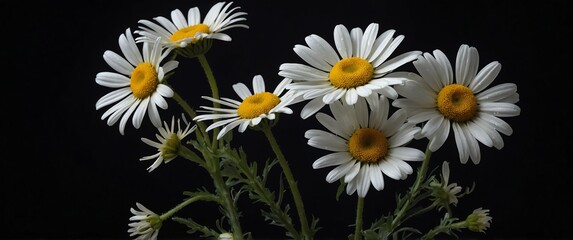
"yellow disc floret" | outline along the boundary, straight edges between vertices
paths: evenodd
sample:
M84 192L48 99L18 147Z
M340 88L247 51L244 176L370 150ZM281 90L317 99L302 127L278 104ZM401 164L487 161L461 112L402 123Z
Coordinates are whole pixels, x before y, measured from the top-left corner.
M263 114L267 114L272 109L280 103L280 99L277 95L267 92L261 92L248 97L243 100L239 107L237 112L239 116L244 119L250 119L255 118Z
M465 86L460 84L452 84L446 86L438 93L437 100L437 105L439 112L447 118L454 121L463 123L472 119L476 115L478 108L477 100L472 90Z
M362 128L355 131L350 138L348 142L348 148L350 153L354 158L363 163L376 163L380 161L385 157L388 152L388 141L384 134L378 130L370 128Z
M354 88L363 85L367 83L372 79L374 71L373 66L366 60L361 58L355 57L343 59L334 65L329 75L329 78L332 85L338 88Z
M132 73L130 81L130 87L133 94L136 98L143 99L148 97L152 95L155 91L159 83L158 75L155 69L151 63L144 62L139 64Z
M178 135L174 133L172 133L165 141L161 148L161 153L166 162L167 162L173 159L178 156L179 147L181 146L181 141Z
M210 30L208 25L202 24L198 24L191 26L177 30L175 33L173 33L169 40L172 42L176 42L181 40L183 39L195 37L196 34L200 32L203 33L210 33ZM192 43L196 43L197 39L193 39Z

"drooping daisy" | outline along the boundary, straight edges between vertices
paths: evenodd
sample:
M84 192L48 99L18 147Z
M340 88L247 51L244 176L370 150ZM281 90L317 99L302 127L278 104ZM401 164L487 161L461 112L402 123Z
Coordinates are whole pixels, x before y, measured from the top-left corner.
M315 116L321 124L331 132L313 129L306 131L305 135L310 146L334 152L319 158L312 165L314 169L336 166L326 177L326 181L331 183L343 177L347 184L346 191L349 196L357 191L359 197L365 197L371 185L377 190L382 190L384 186L383 174L395 180L404 179L413 172L412 167L404 161L421 161L426 157L423 152L415 148L405 147L421 129L415 125L406 123L406 113L402 110L398 110L388 118L389 112L389 103L385 97L380 96L379 103L374 105L369 113L366 101L361 97L353 106L341 101L335 101L329 105L333 118L321 112Z
M131 208L130 210L133 216L128 219L132 222L127 225L131 228L127 229L131 237L136 236L135 240L156 240L160 229L162 225L162 221L159 215L155 214L155 213L139 203L135 203L138 209Z
M515 103L519 101L516 84L510 83L505 83L486 89L497 76L501 69L501 64L496 61L491 62L478 72L479 56L476 48L464 44L460 46L456 59L455 74L447 57L439 50L434 50L433 55L426 53L421 56L413 63L420 75L411 74L411 80L406 81L403 86L394 86L398 93L406 98L395 99L393 106L407 110L409 117L409 121L416 124L426 122L421 132L421 137L426 137L430 140L429 149L434 152L441 147L449 135L451 127L453 131L461 163L466 163L470 157L474 164L479 164L481 157L478 141L487 146L501 149L504 145L500 132L508 136L513 132L511 126L500 118L518 116L521 110Z
M202 39L215 39L225 41L231 41L232 37L222 32L231 28L239 27L248 28L246 24L238 24L237 22L246 20L243 16L248 13L242 12L234 12L241 7L236 7L229 9L233 2L227 3L223 2L219 2L213 5L203 20L201 22L201 15L199 10L196 6L188 10L187 17L183 14L181 10L176 9L171 12L171 20L161 16L153 18L160 24L147 20L140 20L139 23L145 26L140 26L140 30L134 31L141 36L137 38L138 41L151 42L158 38L162 39L161 44L168 48L183 48Z
M449 183L450 170L448 161L444 161L442 164L442 177L441 181L434 181L429 184L433 189L432 195L436 198L442 203L446 205L452 204L457 206L458 200L458 196L462 190L462 187L457 185L457 183Z
M159 134L156 134L156 138L157 138L159 142L156 142L146 138L141 138L142 141L148 145L156 148L158 152L152 155L140 158L141 161L143 161L155 159L154 163L146 169L150 172L157 168L161 163L167 163L174 159L178 156L178 151L181 144L182 140L196 129L196 125L191 126L191 124L184 118L185 129L181 128L181 119L177 119L177 131L175 131L175 119L173 116L170 127L166 121L163 127L158 128Z
M244 132L248 126L256 126L264 119L274 120L278 113L292 114L292 110L288 106L296 101L296 96L290 92L283 94L286 85L293 80L286 78L281 81L273 92L266 92L264 80L261 75L255 75L252 80L253 88L253 94L244 83L238 83L233 85L233 89L241 99L241 101L226 98L216 99L206 96L201 97L231 108L217 108L205 106L200 107L210 113L197 116L192 120L197 121L201 121L219 119L224 119L215 122L206 129L208 131L218 127L223 126L217 137L218 140L235 127L239 126L239 132Z
M164 98L173 96L173 92L171 88L163 83L165 74L175 69L178 65L178 61L169 61L160 66L163 60L168 54L170 50L162 51L158 40L154 44L144 43L141 54L129 28L119 38L119 45L125 58L112 51L108 50L104 53L103 58L116 72L101 72L96 75L96 83L103 86L117 89L101 97L96 103L96 111L111 104L116 103L103 114L101 120L108 118L107 123L110 126L114 124L121 118L119 125L119 131L123 136L126 123L133 113L132 125L137 129L141 126L144 116L148 113L150 119L154 126L161 127L161 121L157 106L163 109L168 109L168 104Z
M320 110L325 104L329 104L339 99L343 99L348 104L354 104L360 96L370 101L377 101L379 94L394 99L398 97L398 93L390 86L403 83L403 74L396 73L390 74L394 70L403 65L416 59L422 53L418 51L411 51L392 58L388 59L405 37L401 35L393 37L395 30L388 30L377 37L379 25L372 22L364 31L359 28L354 28L349 32L344 25L337 25L334 29L334 41L337 51L325 40L319 36L312 34L304 39L309 46L295 45L294 52L310 65L295 63L285 63L280 66L278 75L293 79L293 83L288 85L287 89L301 92L306 100L312 99L304 106L300 116L305 119Z
M476 232L485 232L490 226L492 219L492 218L489 214L490 209L484 209L480 208L476 209L466 218L465 223L467 224L467 228L471 231Z

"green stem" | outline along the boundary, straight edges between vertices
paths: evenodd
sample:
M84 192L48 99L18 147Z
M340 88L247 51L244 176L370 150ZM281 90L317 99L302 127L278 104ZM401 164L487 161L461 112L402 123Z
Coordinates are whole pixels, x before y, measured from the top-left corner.
M195 112L188 104L178 93L174 91L174 95L173 97L177 102L187 113L192 119L197 116ZM205 133L206 127L204 123L202 122L196 122L200 131L201 131L201 135L197 135L198 137L198 141L199 141L203 140L200 138L204 138L206 142L210 141L209 135Z
M232 228L232 232L234 236L234 239L241 240L243 239L243 235L238 213L230 192L223 178L220 170L219 163L218 159L213 157L208 157L207 161L209 168L209 172L214 182L216 188L219 193L223 198L222 204L228 215L229 220Z
M362 237L362 232L363 216L364 202L364 198L362 197L358 197L356 214L355 227L354 239L356 240L360 240Z
M222 197L223 201L219 201L219 202L225 210L228 215L229 221L231 225L233 234L234 234L234 239L241 240L243 239L242 231L241 227L238 213L230 192L228 187L225 182L221 173L218 158L214 157L207 152L203 152L203 154L205 161L202 161L200 157L194 152L185 146L181 145L178 150L178 155L197 163L204 167L209 173L212 178L218 193L218 195Z
M180 156L184 158L192 161L199 164L200 165L205 167L205 162L201 160L203 159L194 152L190 150L190 149L183 145L180 145L177 152L178 156Z
M392 222L391 226L390 231L391 232L400 224L406 213L411 207L411 203L418 193L419 188L426 176L425 176L429 166L430 158L432 153L427 146L425 154L425 158L419 171L417 177L413 186L410 191L410 193L406 202L402 207Z
M220 98L218 90L218 87L212 70L204 54L200 54L198 55L197 56L199 61L205 73L209 83L212 94L212 96L215 100ZM213 148L217 145L216 137L219 133L219 129L217 127L216 129L214 129L212 146ZM220 104L216 102L213 102L213 107L217 108L220 107Z
M197 196L189 198L188 199L181 203L176 206L167 212L162 214L159 218L163 221L169 218L175 213L179 211L188 205L192 203L201 200L205 200L210 198L207 196Z
M467 223L464 221L460 222L454 223L447 225L441 225L434 228L427 233L423 236L422 235L421 240L428 240L433 239L439 234L445 232L447 232L451 229L462 229L467 227Z
M291 233L293 239L300 239L300 234L295 228L292 223L287 217L278 204L272 198L272 194L264 185L259 178L255 175L257 173L252 173L250 168L247 163L240 158L230 153L230 156L240 169L242 174L244 174L247 178L248 182L247 182L260 197L264 198L264 201L271 210L271 212L275 213L278 217L283 225L285 229Z
M303 235L308 239L312 239L312 234L308 225L303 203L297 184L294 178L291 170L286 159L283 154L271 130L271 127L263 122L261 129L264 133L279 161L281 167L289 185L295 204L299 218Z

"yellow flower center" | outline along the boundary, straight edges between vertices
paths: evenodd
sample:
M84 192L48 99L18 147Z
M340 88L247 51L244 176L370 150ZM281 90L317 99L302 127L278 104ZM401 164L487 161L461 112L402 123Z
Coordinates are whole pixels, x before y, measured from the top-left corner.
M181 142L177 134L173 133L172 133L166 140L164 144L162 145L161 152L162 156L167 160L170 160L174 158L178 155L178 150L181 144Z
M195 37L196 33L200 32L203 33L210 33L210 31L209 26L201 23L195 25L184 28L178 30L170 37L170 41L175 42L186 38L190 38ZM198 40L193 38L192 43L194 43Z
M255 118L261 115L261 114L265 114L269 112L269 111L280 103L280 98L274 94L267 92L261 92L248 97L241 103L239 107L237 112L240 118L246 119L250 119Z
M151 63L144 62L139 64L132 73L130 81L130 87L132 92L134 96L140 99L143 99L152 95L155 91L159 83L158 75L155 69Z
M437 101L437 105L439 112L447 118L454 121L459 122L465 122L472 119L476 115L478 108L477 100L472 91L467 87L460 84L451 84L444 87L438 94Z
M379 131L375 129L369 128L362 128L355 131L350 138L348 142L348 146L350 154L356 159L361 162L366 163L376 163L380 161L385 157L388 152L388 141L384 134Z
M367 83L372 79L374 71L373 66L369 62L364 59L356 57L352 57L350 58L343 59L334 65L329 75L330 82L337 88L354 88L363 85Z

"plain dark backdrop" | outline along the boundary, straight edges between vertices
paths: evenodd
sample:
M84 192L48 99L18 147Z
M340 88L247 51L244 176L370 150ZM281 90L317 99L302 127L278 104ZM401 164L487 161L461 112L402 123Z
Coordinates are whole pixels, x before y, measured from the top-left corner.
M357 0L353 1L237 1L233 4L248 13L246 22L251 28L225 31L234 39L230 42L216 42L207 56L220 86L221 96L237 98L229 85L241 81L250 86L253 75L260 74L268 81L267 88L274 88L279 80L278 67L285 62L303 62L292 50L295 44L304 44L304 36L316 33L332 43L332 32L335 24L364 28L372 22L380 23L380 30L393 29L406 37L395 53L417 50L429 52L440 48L453 62L459 45L468 44L477 48L480 55L480 68L492 61L499 61L503 67L494 84L512 82L517 84L520 97L521 116L505 119L515 129L512 136L504 136L505 147L501 151L482 146L482 162L478 165L460 163L452 141L448 141L433 157L432 168L445 159L451 162L451 180L465 186L476 183L476 191L461 200L455 211L462 216L479 207L490 208L493 221L486 234L462 232L461 236L480 239L570 239L572 187L570 147L571 47L571 4L567 1L407 1ZM155 152L140 141L141 137L153 138L154 132L147 116L139 131L128 124L125 136L120 135L116 125L109 127L100 118L105 109L95 111L95 102L110 90L94 83L97 72L113 70L101 58L105 50L119 51L117 39L127 28L136 29L138 20L168 15L176 7L186 13L190 7L199 6L204 16L215 1L112 1L38 2L2 1L3 70L1 108L3 113L2 154L0 162L0 239L127 239L129 209L139 202L157 212L165 211L181 201L183 191L211 185L208 174L188 161L177 159L149 173L145 169L152 163L137 161L141 157ZM356 195L335 199L336 184L328 184L323 180L330 169L312 170L311 163L326 153L305 145L304 130L319 127L314 118L300 120L297 104L294 115L284 115L274 131L297 178L308 214L320 217L318 239L344 239L353 229ZM198 97L209 93L205 79L197 60L181 60L174 83L194 106L209 104ZM415 177L415 173L405 181L386 180L386 190L378 192L371 189L366 200L365 221L371 220L394 208L394 194L405 190ZM282 238L284 230L266 224L258 215L260 205L247 203L245 195L240 207L245 217L244 232L253 232L255 238ZM262 133L250 131L238 135L234 130L236 142L243 144L251 159L264 159L272 154ZM219 217L216 206L199 203L182 210L179 216L192 217L208 225ZM190 238L181 225L168 220L160 231L160 238ZM161 112L164 120L181 111L171 98L168 111ZM415 223L425 227L426 221L435 221L438 216L430 216Z

